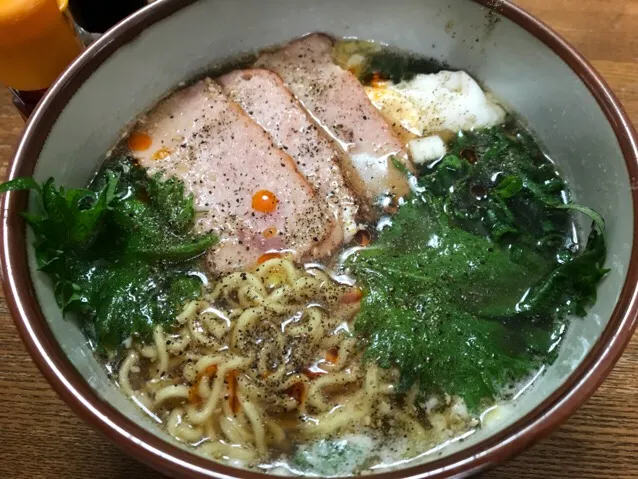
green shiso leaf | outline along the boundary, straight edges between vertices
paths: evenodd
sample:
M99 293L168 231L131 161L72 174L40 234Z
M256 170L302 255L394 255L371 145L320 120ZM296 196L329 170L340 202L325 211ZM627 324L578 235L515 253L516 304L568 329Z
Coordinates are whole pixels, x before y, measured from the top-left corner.
M487 130L464 133L451 143L448 154L438 163L424 168L419 178L420 193L412 195L392 219L392 224L381 231L373 246L360 250L349 258L346 265L364 287L364 296L354 328L366 341L365 358L384 367L397 367L401 373L401 391L417 383L424 394L458 394L472 410L495 398L503 386L523 378L542 362L551 361L556 353L555 346L567 314L584 315L586 306L596 300L596 287L607 271L603 268L606 252L600 216L588 208L562 202L567 189L553 167L528 136L497 127ZM568 238L569 210L584 212L595 220L586 246L578 249Z
M79 315L86 330L102 350L111 351L118 349L124 340L134 334L144 339L150 335L155 324L169 324L186 301L198 297L201 292L200 272L194 260L216 242L214 235L195 235L190 233L194 218L193 198L184 194L184 184L174 177L164 181L158 176L150 177L129 158L121 158L106 164L88 188L59 188L52 178L40 185L31 178L19 178L0 185L0 193L13 190L35 190L40 205L39 212L22 214L36 235L34 245L38 267L53 280L56 300L64 313L73 312Z

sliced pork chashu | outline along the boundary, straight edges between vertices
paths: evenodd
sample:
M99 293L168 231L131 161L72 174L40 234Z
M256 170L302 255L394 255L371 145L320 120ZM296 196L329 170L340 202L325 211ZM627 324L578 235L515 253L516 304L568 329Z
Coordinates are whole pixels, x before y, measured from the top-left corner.
M199 232L214 232L220 236L220 244L208 253L207 262L212 272L219 273L246 269L256 264L262 254L273 251L291 251L296 259L312 253L331 232L333 227L329 211L316 196L311 186L296 168L291 157L273 144L269 135L243 111L239 105L229 100L216 83L206 79L173 94L154 108L138 127L152 138L153 143L146 151L135 153L142 166L149 168L149 173L162 172L167 176L176 176L184 181L187 191L193 193L198 217L195 228ZM273 192L276 198L276 209L269 213L260 212L253 207L253 196L260 191Z
M363 87L354 75L335 64L332 59L333 41L325 34L312 34L288 44L279 50L262 54L255 63L256 67L268 69L278 74L293 93L331 135L337 139L350 156L353 171L344 170L345 174L355 174L360 181L349 181L358 194L370 201L381 195L389 193L402 196L409 192L409 186L404 174L394 167L390 158L393 154L409 168L409 164L404 146L376 108L370 102Z
M271 135L277 145L284 149L294 160L298 169L315 188L318 198L325 200L329 206L336 225L330 236L320 247L321 254L329 254L344 241L350 241L356 232L356 222L357 204L351 192L345 184L340 168L340 158L344 154L338 146L328 138L325 131L314 123L308 113L292 95L279 76L272 72L262 69L250 69L234 71L221 77L217 80L230 98L240 104L247 114Z

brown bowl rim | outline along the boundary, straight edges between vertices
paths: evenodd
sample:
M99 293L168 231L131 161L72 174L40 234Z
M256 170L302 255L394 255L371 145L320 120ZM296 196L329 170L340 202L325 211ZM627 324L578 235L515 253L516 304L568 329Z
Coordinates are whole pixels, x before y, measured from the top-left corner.
M8 193L3 200L3 214L0 232L2 242L1 257L5 298L17 328L29 352L43 374L57 392L77 414L137 459L164 473L175 477L194 478L234 478L261 479L274 476L234 468L205 459L165 441L143 429L100 398L75 369L54 339L40 308L31 282L26 253L25 225L18 213L26 206L26 193ZM608 374L632 336L638 314L638 263L637 259L638 207L638 189L632 188L634 230L631 259L627 275L621 294L607 326L582 362L560 387L533 410L502 431L468 448L425 464L375 475L377 479L463 477L499 463L524 449L558 426L589 398ZM56 81L30 119L11 163L8 178L32 175L39 154L52 127L65 105L87 78L116 50L133 39L144 29L197 0L165 0L147 6L113 28L75 60ZM625 159L631 183L635 183L638 176L638 143L635 131L617 99L591 65L569 44L545 24L519 7L502 0L471 0L506 17L526 30L555 52L581 79L598 103L613 129Z

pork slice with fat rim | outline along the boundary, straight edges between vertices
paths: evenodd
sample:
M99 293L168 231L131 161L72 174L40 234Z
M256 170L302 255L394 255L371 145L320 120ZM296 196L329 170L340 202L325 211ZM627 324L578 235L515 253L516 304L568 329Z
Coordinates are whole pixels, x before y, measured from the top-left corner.
M405 196L409 191L409 185L405 174L394 166L390 157L394 156L410 170L411 168L405 148L381 114L371 103L363 87L353 74L335 64L332 59L333 43L329 36L322 34L312 34L294 41L275 51L263 53L255 63L255 67L265 68L278 74L293 93L310 112L317 121L338 141L350 156L351 168L345 168L346 174L356 175L359 181L352 181L351 185L359 195L370 201L384 195Z
M161 102L138 123L135 130L147 133L153 139L150 148L133 153L151 175L161 171L166 177L175 176L183 180L187 191L193 194L197 216L195 232L215 232L220 238L219 244L208 252L206 260L210 270L216 274L248 269L256 264L264 253L276 251L289 252L296 259L306 256L319 246L331 232L331 219L329 211L297 168L289 155L274 145L269 135L243 111L239 105L229 100L212 80L206 79L176 92ZM261 212L253 206L253 197L260 191L272 192L276 198L276 206L273 212Z
M314 187L319 198L325 200L331 210L336 226L329 237L322 244L317 253L322 256L334 251L344 241L350 241L356 232L357 227L355 219L358 208L355 200L351 192L344 182L340 167L340 158L344 153L310 117L308 113L293 96L277 74L263 69L236 70L217 79L230 98L240 104L247 114L271 135L277 145L285 150L294 160L298 169Z

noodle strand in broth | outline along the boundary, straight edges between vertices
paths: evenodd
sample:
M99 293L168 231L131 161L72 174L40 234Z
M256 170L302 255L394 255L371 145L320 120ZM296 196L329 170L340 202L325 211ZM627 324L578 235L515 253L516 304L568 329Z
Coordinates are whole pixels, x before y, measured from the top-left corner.
M120 365L119 383L125 393L140 400L164 421L170 434L180 441L195 445L200 452L215 458L235 459L252 464L265 461L273 451L286 451L299 439L322 438L389 425L408 432L418 445L437 438L416 402L417 388L413 387L400 404L395 397L396 372L362 361L360 349L350 331L359 303L345 304L341 300L355 289L336 282L320 270L302 270L286 259L270 259L250 273L232 273L222 278L199 300L188 303L176 320L178 326L170 333L156 326L152 345L132 344ZM459 429L470 427L467 415L455 425Z

